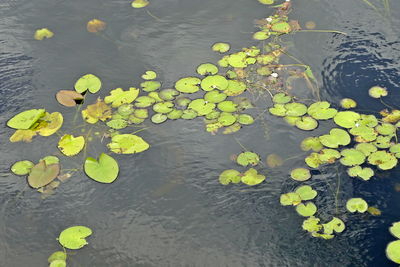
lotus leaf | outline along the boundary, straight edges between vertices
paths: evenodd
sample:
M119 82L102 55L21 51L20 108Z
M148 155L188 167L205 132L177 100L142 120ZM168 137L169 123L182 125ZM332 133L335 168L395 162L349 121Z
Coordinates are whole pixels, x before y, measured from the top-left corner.
M213 64L209 63L203 63L197 67L197 73L201 75L214 75L218 73L218 67Z
M112 107L116 108L124 104L128 104L132 102L137 98L139 93L139 89L131 87L128 91L124 91L120 88L115 89L111 91L109 96L106 96L104 100L106 104L107 104L111 103Z
M277 104L285 104L289 103L292 99L291 96L289 96L284 93L278 93L274 95L272 101Z
M58 112L54 112L50 114L49 113L45 113L47 114L39 120L39 125L33 130L36 130L39 135L44 136L49 136L53 134L58 131L61 127L63 123L63 117L61 113Z
M231 46L227 43L219 42L216 43L212 45L212 50L216 52L224 53L228 51L229 51L230 47Z
M311 186L307 185L303 185L305 186L301 186L296 189L295 192L296 193L300 196L301 200L307 201L305 200L310 200L314 199L317 195L317 191L313 190Z
M243 175L241 178L242 183L252 186L255 185L262 183L265 179L266 178L264 175L258 174L257 170L250 168L250 169L243 173Z
M366 158L366 157L363 153L355 149L345 149L341 151L341 155L343 156L340 160L341 164L342 164L346 166L353 166L363 164Z
M104 153L102 153L97 160L91 157L87 157L84 164L84 170L87 175L92 179L98 182L103 183L111 183L115 181L118 176L119 170L118 164L116 160L110 156ZM114 139L115 135L113 138Z
M389 150L392 154L393 154L398 158L400 158L400 144L395 144L391 146Z
M255 166L259 163L260 159L260 158L256 153L247 151L239 154L236 160L236 162L240 165L245 167L249 165L254 166Z
M270 32L268 31L257 31L259 32L255 32L253 35L253 39L258 40L265 40L269 38L270 36Z
M216 105L213 103L209 103L203 99L196 99L192 101L191 102L188 107L188 108L196 111L198 115L206 115L213 111ZM210 75L209 77L211 77Z
M59 260L64 260L64 262L67 258L67 254L63 251L57 251L53 253L49 256L48 261L48 263L51 263L52 261Z
M397 164L398 161L397 161L396 157L389 153L385 151L378 151L374 152L368 156L368 163L374 165L378 166L380 169L384 170L388 170L394 168Z
M159 92L159 97L164 100L167 101L171 101L175 99L175 97L179 95L180 94L177 90L173 89L165 89Z
M389 229L390 233L395 237L400 239L400 222L397 222L393 223L391 227Z
M217 108L224 112L234 112L238 109L237 108L238 105L232 101L228 100L218 103Z
M56 95L56 99L60 104L69 107L73 107L77 105L76 100L83 100L83 98L82 94L72 90L60 90Z
M307 108L304 104L300 103L287 103L289 104L285 104L286 114L288 116L302 116L307 113Z
M345 146L349 144L351 140L349 134L344 130L336 128L335 128L331 130L330 129L330 133L319 137L320 142L325 146L331 148L337 148L341 145Z
M317 208L315 204L311 202L307 202L305 203L300 203L300 204L296 206L296 210L298 214L305 217L309 217L313 215L317 212Z
M72 226L62 231L59 236L58 240L61 245L66 248L71 249L79 249L83 247L89 243L84 239L92 234L92 230L90 228L83 226Z
M329 103L325 101L322 101L314 103L313 104L309 106L307 111L309 115L318 120L325 120L333 118L337 114L337 110L333 108L330 108L330 103Z
M340 105L343 107L341 108L348 109L355 108L357 105L356 101L352 100L354 99L347 98L345 98L341 100Z
M241 129L241 125L239 123L235 123L229 126L224 129L223 134L231 134L236 132L240 130Z
M60 165L58 164L53 164L47 165L42 159L38 164L34 165L31 169L28 178L28 182L31 187L35 188L39 188L44 186L48 184L54 180L58 175L60 170Z
M268 54L262 55L257 56L257 63L264 65L267 65L273 63L276 59L275 55L271 53L272 54Z
M39 40L43 40L45 38L50 38L54 36L54 33L48 29L46 28L43 28L36 30L34 35L34 39Z
M124 116L128 116L132 114L134 112L133 105L129 104L124 104L120 106L119 106L117 110L119 115Z
M267 157L266 161L267 165L271 168L279 167L279 166L283 165L283 160L279 155L275 154L269 154Z
M233 169L229 169L224 171L219 175L219 182L224 185L227 185L232 182L233 183L239 183L241 180L241 175L239 171Z
M89 123L93 124L98 122L99 120L104 121L110 118L111 118L111 108L101 100L99 98L95 104L88 105L86 109L82 111L82 115L83 119Z
M253 123L254 123L254 119L251 115L247 114L240 114L237 119L240 124L245 125L249 125Z
M171 102L168 101L164 102L160 102L153 105L153 109L155 112L165 114L171 112L173 109L174 104Z
M184 119L188 120L196 118L198 115L196 111L191 109L185 109L187 110L183 110L183 114L182 114L181 118Z
M149 1L147 0L134 0L131 4L132 7L135 8L141 8L146 7L149 3Z
M67 134L63 136L62 136L59 142L58 143L58 147L61 152L65 155L68 156L72 156L76 155L84 148L85 144L85 140L83 136L73 137L75 136Z
M43 158L40 160L44 160L47 166L48 165L55 164L59 163L59 158L55 156L47 156Z
M146 81L144 82L143 82L139 85L141 86L143 91L147 92L151 92L155 91L161 87L161 83L157 81Z
M341 111L336 114L334 118L334 122L338 125L345 128L352 128L356 126L357 121L361 118L360 114L352 111Z
M390 141L392 138L392 136L378 136L376 140L372 143L378 148L382 148L381 149L385 148L389 148L391 145Z
M374 86L370 88L368 92L371 97L376 98L380 98L384 96L387 96L388 92L387 93L387 89L384 88L379 86Z
M238 52L233 54L232 54L228 56L227 60L229 65L235 68L244 68L248 65L246 61L247 56L245 52Z
M51 262L49 266L50 267L66 267L67 265L66 266L66 261L64 260L55 260Z
M331 149L322 149L319 154L319 158L322 163L326 163L330 164L334 162L335 162L335 160L340 158L341 156L341 155L337 150Z
M199 90L199 86L198 86L201 82L202 81L198 78L196 77L185 77L187 78L182 78L175 83L175 87L179 92L186 93L194 93L198 91Z
M304 116L300 118L302 119L297 120L295 126L296 124L296 127L302 130L308 131L313 130L318 127L318 122L314 119L312 117L306 116Z
M368 210L368 205L366 201L364 199L360 198L350 198L346 203L346 207L348 211L353 213L356 212L363 213Z
M221 112L214 110L213 111L209 113L206 115L206 119L211 120L217 119L221 114Z
M95 33L102 31L106 28L106 23L104 21L97 19L93 19L88 22L86 27L88 32Z
M389 243L386 248L386 254L389 259L394 262L398 264L400 264L400 240L396 240Z
M366 181L371 179L370 178L374 176L374 171L370 168L363 168L359 166L354 166L356 167L349 168L348 171L348 175L352 177L358 177Z
M107 145L110 150L115 153L122 154L132 154L142 152L146 150L150 147L150 145L140 137L135 135L129 134L118 134L113 136L111 141L112 142Z
M225 93L221 92L218 90L213 90L208 92L204 95L204 99L208 102L213 103L218 103L224 101L227 97L227 95Z
M272 25L271 30L276 32L283 33L289 33L291 31L291 27L289 23L285 22L278 22L280 23L276 23Z
M356 136L356 138L355 138L357 142L369 142L374 141L377 137L378 134L377 134L373 128L366 126L363 125L349 129L351 134Z
M311 174L309 170L304 168L295 168L297 169L293 169L290 174L291 178L297 181L305 181L311 178Z
M284 104L275 104L273 107L268 109L271 114L277 116L283 117L285 116L287 111Z
M396 131L396 127L392 124L388 123L383 123L375 127L376 130L379 134L384 135L390 135L390 136L394 135Z
M92 74L86 74L79 78L75 84L74 89L79 93L85 93L88 89L90 93L94 93L98 92L101 88L102 84L100 79L96 76Z
M114 119L107 122L106 125L111 128L117 130L126 128L128 125L128 121L124 119Z
M14 129L26 130L30 128L32 126L44 115L45 115L45 109L32 109L21 112L13 117L7 122L7 126Z
M320 164L324 163L321 161L318 153L312 152L309 156L305 158L305 161L308 166L312 168L318 168Z
M24 161L19 161L14 163L11 167L11 170L14 174L19 175L25 175L29 174L30 171L34 165L35 164L30 161L26 160L22 160Z
M360 143L355 146L355 150L356 149L362 152L365 156L369 156L372 153L376 151L377 151L377 147L370 143Z
M247 88L246 84L243 82L235 80L228 80L228 86L224 92L226 95L231 96L236 96L242 94Z
M138 96L140 97L136 98L134 106L135 105L136 107L143 108L148 107L154 104L157 101L153 98L148 96Z
M31 142L33 137L37 135L36 131L30 130L16 130L12 136L11 136L9 140L13 143L16 142L21 142L19 141L26 142Z
M319 138L317 137L307 137L301 142L300 146L303 151L307 151L312 150L316 152L320 151L323 147L323 146L321 143Z
M336 217L333 217L333 219L327 223L323 225L324 230L324 234L332 235L334 232L339 233L343 232L345 230L345 226L344 222L340 219Z
M299 194L298 193L290 192L289 193L283 194L280 197L280 204L284 206L288 206L291 205L295 206L301 203L301 198Z
M378 121L376 117L373 115L371 115L361 114L361 118L360 119L357 123L360 125L366 126L369 127L376 127L374 126L378 125Z
M175 109L173 110L169 113L167 114L167 118L173 120L175 120L181 118L181 117L183 113L183 111L181 110Z
M157 76L156 72L149 70L145 72L141 77L146 80L152 80L156 78Z
M311 233L320 231L322 229L322 225L320 223L319 225L320 219L313 216L310 216L309 218L303 221L302 228L306 231L311 232Z

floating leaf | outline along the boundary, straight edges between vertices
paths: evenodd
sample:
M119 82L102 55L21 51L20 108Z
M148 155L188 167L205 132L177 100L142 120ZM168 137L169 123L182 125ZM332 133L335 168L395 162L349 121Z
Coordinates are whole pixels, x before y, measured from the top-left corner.
M375 127L378 123L378 122L377 118L373 115L371 115L361 114L361 118L360 119L357 123L362 126L373 127Z
M174 89L165 89L159 92L159 94L160 98L166 101L171 101L175 99L175 97L179 95L181 93Z
M271 30L276 32L283 33L289 33L291 31L291 27L290 27L289 23L285 22L278 22L280 23L276 23L272 25Z
M24 161L19 161L14 163L11 167L11 170L14 174L19 175L25 175L29 174L30 171L34 165L35 164L28 160L22 160Z
M7 126L11 128L23 130L27 130L28 129L40 119L45 113L45 109L31 109L22 112L14 116L7 122Z
M370 88L368 92L371 97L376 98L381 98L383 96L387 96L388 92L387 93L387 89L384 88L379 86L374 86Z
M77 105L76 100L82 100L83 98L83 96L79 93L75 91L71 90L59 90L56 95L56 99L60 104L69 107L73 107Z
M201 75L214 75L218 73L218 67L213 64L209 63L205 63L200 65L197 67L197 73Z
M220 118L221 112L215 110L211 112L206 115L206 119L209 120L213 120L218 119L219 116Z
M357 104L353 99L347 98L345 98L341 100L340 105L343 107L341 108L348 109L354 108L358 105Z
M283 117L285 116L287 111L284 104L275 104L273 107L268 109L271 114L276 116Z
M223 111L218 119L218 122L221 123L222 126L229 126L235 123L237 120L236 116L235 116L230 113L224 112Z
M55 164L59 163L59 158L55 156L50 156L52 155L48 156L47 156L41 159L42 160L44 160L46 164L46 165Z
M88 20L87 27L87 31L92 33L96 33L102 31L106 28L106 23L104 21L97 19L93 19L89 21Z
M356 149L362 152L365 156L369 156L372 153L377 151L377 147L370 143L361 143L356 145L355 148Z
M363 164L366 158L366 157L363 153L355 149L345 149L341 151L341 155L343 156L340 160L341 164L342 164L346 166L353 166Z
M400 119L400 110L393 110L389 113L390 112L381 112L382 116L384 117L383 120L385 122L391 123L395 123L399 121Z
M386 254L389 259L394 262L398 264L400 264L400 240L396 240L389 243L386 248Z
M374 171L370 168L363 168L359 166L354 166L356 167L349 168L347 172L348 172L349 176L354 177L358 177L366 181L370 179L374 175Z
M127 116L132 114L135 110L134 110L132 105L128 104L124 104L120 106L119 105L117 112L118 110L118 114L120 114L122 116Z
M115 153L122 154L132 154L142 152L146 150L150 147L150 145L140 137L135 135L129 134L118 134L113 136L111 141L112 142L107 145L110 150Z
M340 219L336 217L332 217L334 218L329 222L325 224L323 224L324 232L324 234L328 234L329 235L335 233L333 232L339 233L343 232L345 230L345 226L344 222Z
M86 74L78 79L74 86L75 90L79 93L85 93L88 89L90 93L94 93L98 92L101 88L102 84L100 79L96 76L92 74Z
M289 193L283 194L280 197L280 204L284 206L288 206L291 205L295 206L301 203L301 198L299 194L298 193L290 192Z
M153 98L148 96L139 96L135 101L135 106L141 108L142 108L148 107L152 105L157 101Z
M230 47L231 46L227 43L219 42L216 43L212 45L212 50L216 52L224 53L228 51L229 51Z
M392 136L378 136L376 140L372 143L378 148L389 148L391 145L391 140Z
M44 136L49 136L53 134L59 130L62 126L63 122L63 117L61 113L57 112L54 112L50 114L48 113L39 120L39 125L34 129L39 135Z
M326 135L323 135L319 137L320 142L325 146L331 148L338 148L340 145L345 146L349 144L351 140L349 134L344 130L336 128L335 128L331 130L330 129L330 133Z
M201 82L201 88L205 91L210 91L214 89L223 90L225 90L228 86L228 80L224 77L220 75L212 75L204 78Z
M240 124L245 125L249 125L254 123L254 119L251 115L247 114L240 114L237 119Z
M289 103L292 99L292 98L284 93L279 93L274 95L272 101L277 104L285 104Z
M290 174L292 179L296 180L297 181L305 181L311 178L311 174L309 170L304 168L295 168L297 169L293 169Z
M171 112L173 110L174 104L171 102L168 101L164 102L160 102L153 105L153 109L155 112L165 114Z
M198 86L201 82L201 80L199 78L195 77L184 77L186 78L182 78L175 83L175 87L179 92L186 93L194 93L198 91L199 90L199 86Z
M250 169L243 173L243 175L241 178L242 183L252 186L255 185L262 183L265 179L266 178L264 175L258 174L257 170L250 168Z
M235 112L237 109L237 104L230 100L226 100L226 101L221 102L217 104L218 109L224 112Z
M198 116L197 112L191 109L188 109L184 110L182 115L181 118L184 119L188 120L196 118Z
M327 120L333 118L337 114L337 110L333 108L330 108L330 104L328 102L324 101L322 101L314 103L308 107L307 113L315 119L320 120Z
M156 124L159 124L165 122L168 118L168 116L164 114L158 113L154 114L151 118L151 121Z
M323 146L321 143L319 138L317 137L310 137L306 138L302 141L300 146L303 151L307 151L312 150L316 152L320 151L323 147Z
M219 175L219 182L224 185L227 185L232 182L233 183L239 183L241 180L241 175L239 171L233 169L229 169L224 171Z
M356 122L360 119L361 115L357 113L352 111L343 111L337 113L334 118L334 122L338 125L345 128L352 128L356 126Z
M295 126L300 129L303 130L308 131L313 130L318 127L318 122L314 119L311 117L307 116L303 116L298 120L296 120Z
M92 179L98 182L103 183L111 183L115 181L118 176L119 170L117 161L110 156L104 153L102 153L97 160L91 157L87 157L84 164L84 170L87 175Z
M48 29L47 28L44 28L36 30L34 35L34 39L39 40L43 40L45 38L49 39L50 38L54 36L54 33Z
M146 7L149 3L149 1L147 0L134 0L131 4L132 7L135 8L141 8Z
M306 156L305 161L308 166L312 168L318 168L320 164L322 164L323 163L320 158L318 153L312 153L307 157Z
M111 118L111 108L100 99L99 98L95 104L88 105L86 109L82 111L82 115L83 119L89 123L93 124L98 122L99 120L104 121L110 118Z
M364 199L360 198L351 198L346 202L346 206L347 210L353 213L356 212L364 213L368 209L368 205L366 201Z
M267 165L271 168L279 167L279 166L283 165L283 160L279 155L275 154L269 154L267 157L266 161Z
M391 146L389 150L391 152L389 153L393 153L396 157L396 158L400 158L400 144L395 144Z
M156 78L157 76L156 72L149 70L145 72L141 77L146 80L152 80Z
M206 115L213 111L216 105L213 103L209 103L203 99L194 99L196 100L192 100L189 105L188 108L195 110L198 114L199 115L204 116L202 115ZM210 75L209 77L211 77Z
M144 82L143 82L139 85L141 86L143 91L147 92L151 92L155 91L161 87L161 83L157 81L146 81Z
M397 222L393 223L391 227L389 229L390 233L395 237L400 239L400 222Z
M219 103L223 101L227 98L227 95L225 93L221 92L218 90L214 90L207 92L204 96L204 100L211 103Z
M295 193L297 193L303 201L310 200L314 199L317 195L317 191L313 190L311 186L307 185L306 185L298 187L295 191Z
M376 130L379 134L384 135L390 135L390 136L394 135L396 131L396 127L392 124L388 123L383 123L375 127Z
M120 88L115 89L111 91L109 96L106 96L104 100L106 104L112 103L112 107L115 108L120 106L124 104L128 104L133 102L138 96L139 92L139 89L131 87L128 91L124 91Z
M64 260L55 260L51 262L49 266L50 267L66 267L67 265L66 266L66 261Z
M334 162L335 162L335 160L341 157L341 155L337 150L331 149L322 149L319 154L319 158L322 163L326 163L330 164Z
M258 155L256 153L247 151L239 154L236 160L236 162L240 165L245 167L249 165L254 166L255 166L259 163L260 159Z
M271 35L269 31L257 31L259 32L255 32L252 37L253 37L253 39L261 41L264 40L268 39Z
M357 142L369 142L374 141L377 137L378 134L376 132L373 128L367 126L361 125L350 129L350 132L351 134L356 136L356 138L355 138Z
M307 113L307 108L304 104L300 103L287 103L289 104L285 104L284 106L286 110L286 116L302 116Z
M117 130L126 128L128 125L128 121L124 119L112 119L106 123L107 126L113 129Z
M72 226L62 231L59 236L58 240L61 245L66 248L71 249L79 249L83 247L89 243L84 239L92 234L92 230L90 228L83 226Z
M311 202L306 202L308 203L300 203L300 204L296 206L296 212L300 215L306 217L312 216L313 215L317 212L317 208L315 204Z
M227 60L228 60L229 65L235 68L243 68L247 67L248 63L246 61L247 56L245 52L239 52L229 55Z
M59 260L64 260L64 262L67 258L67 254L65 252L61 251L57 251L53 253L49 256L48 261L50 264L52 261Z
M247 89L247 85L243 82L235 80L228 80L228 86L224 91L225 94L229 96L236 96L241 94Z
M167 114L167 118L173 120L175 120L181 118L181 117L183 113L183 111L181 110L175 109L173 110Z
M12 136L11 136L9 140L13 143L16 142L21 142L19 141L26 142L31 142L33 137L37 135L36 131L30 130L16 130Z
M304 230L312 233L313 232L317 232L321 230L322 229L322 225L319 224L320 220L321 219L311 216L309 218L303 221L302 227Z
M54 180L58 175L60 170L60 165L58 164L53 164L47 165L42 159L39 163L32 167L32 168L28 177L28 182L31 187L36 188L42 187L48 184Z
M62 136L59 142L58 141L58 146L59 150L65 155L68 156L73 156L78 154L83 148L85 144L85 140L83 136L74 137L73 135L65 134L67 135Z
M374 165L378 166L380 169L385 170L391 169L396 166L398 161L395 156L385 151L377 151L375 152L374 152L368 156L368 163Z
M374 207L368 207L367 212L373 216L380 216L381 214L381 212L378 208Z

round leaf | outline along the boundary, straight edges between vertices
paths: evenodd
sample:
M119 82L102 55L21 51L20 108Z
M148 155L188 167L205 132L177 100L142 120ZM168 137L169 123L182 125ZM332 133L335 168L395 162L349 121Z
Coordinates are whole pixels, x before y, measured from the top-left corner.
M113 136L111 141L112 142L107 145L110 150L115 153L122 154L131 154L138 153L142 152L146 150L150 147L150 145L140 137L135 135L129 134L118 134Z
M54 180L58 175L60 170L60 165L58 164L53 164L47 165L43 159L39 163L32 167L32 168L28 177L28 182L31 187L35 188L39 188L44 186L48 184Z
M25 175L29 174L30 171L34 165L35 164L30 161L26 160L22 160L24 161L19 161L14 163L11 167L11 170L14 174L19 175Z
M66 248L71 249L79 249L88 244L85 238L91 235L93 231L89 228L84 226L72 226L62 231L59 236L58 240L61 245Z
M22 112L18 114L13 117L7 122L7 126L11 128L24 130L28 129L42 117L45 113L45 109L31 109Z
M115 181L118 175L119 169L117 161L110 156L104 153L99 156L99 161L91 157L86 158L84 165L84 170L87 175L92 179L98 182L103 183L111 183Z
M368 205L366 201L364 199L360 198L352 198L347 201L346 206L347 210L353 213L356 212L364 213L368 209Z
M297 181L305 181L311 178L311 174L309 170L310 169L300 168L295 168L297 169L293 169L290 174L292 179L296 180Z
M62 136L59 142L58 141L58 146L59 150L65 155L68 156L73 156L78 154L83 148L85 144L85 140L83 136L74 137L73 135L65 134L67 135Z
M92 74L86 74L77 80L74 87L77 92L79 93L83 93L88 90L89 90L90 93L94 93L98 92L101 88L101 86L102 84L100 79L96 76Z

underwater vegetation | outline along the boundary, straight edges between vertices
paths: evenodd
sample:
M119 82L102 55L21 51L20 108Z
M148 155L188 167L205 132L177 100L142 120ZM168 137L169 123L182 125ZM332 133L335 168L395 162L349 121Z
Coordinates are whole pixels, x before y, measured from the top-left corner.
M315 172L329 165L346 167L349 177L366 181L373 179L376 173L395 168L400 157L400 147L397 136L397 129L400 125L400 109L382 110L379 116L352 111L357 107L356 100L344 98L336 109L332 103L321 100L318 83L311 68L288 53L282 39L286 35L310 31L337 34L346 34L335 30L303 30L298 22L287 17L292 9L291 0L276 4L274 0L257 0L262 4L275 9L275 14L256 21L257 30L251 37L260 44L231 52L230 44L222 42L214 43L210 49L223 55L217 63L206 62L199 65L193 75L180 78L170 87L157 80L158 75L154 70L148 70L141 76L142 82L129 88L117 88L110 90L104 99L98 98L93 102L87 104L89 96L103 89L101 78L93 74L84 74L73 84L73 90L59 90L54 97L60 105L70 108L75 114L73 121L64 121L63 114L57 111L51 112L41 107L20 112L8 120L7 126L15 131L9 138L10 142L31 142L33 138L57 136L59 140L54 152L69 158L81 155L84 160L72 168L63 168L59 156L49 155L35 162L24 158L11 166L11 170L15 175L26 176L28 185L47 197L77 172L82 171L91 179L99 183L110 184L118 178L119 166L112 154L133 154L145 152L152 146L137 134L147 129L142 125L146 120L156 124L179 119L183 120L202 119L205 132L212 134L233 134L257 122L264 123L265 112L278 117L293 127L294 131L306 131L311 134L298 145L307 154L304 158L305 167L298 167L288 172L288 177L299 184L293 191L282 194L279 200L281 205L293 207L304 220L301 226L310 236L323 239L331 239L346 230L344 211L351 214L366 213L379 217L381 211L360 197L349 198L346 202L346 210L339 212L337 191L335 197L335 213L321 216L317 205L318 191L306 183ZM241 171L234 169L222 170L218 178L221 185L228 186L256 186L269 179L264 167L274 168L282 165L284 161L279 155L271 154L264 160L259 154L248 150L239 143L243 149L234 159ZM64 250L55 252L48 259L50 266L66 266L67 254L65 249L79 249L86 245L86 238L92 234L92 230L84 226L73 226L62 231L58 240ZM293 82L301 79L308 87L314 99L302 99L294 94ZM400 240L388 244L386 251L388 259L400 264ZM86 31L100 35L106 27L106 23L98 18L88 21ZM87 155L87 147L95 140L105 144L107 150L96 155ZM388 94L388 89L378 86L369 89L369 96L380 100ZM312 131L324 121L331 121L333 127L323 135L314 135ZM50 38L55 34L46 28L35 31L34 38L39 41ZM389 230L396 238L400 238L400 222L396 222ZM131 3L133 8L143 8L150 4L147 0L136 0ZM294 64L280 64L282 57L293 60ZM260 99L268 99L261 107L258 103ZM389 1L382 1L385 7L389 7ZM264 105L267 101L272 102L271 106ZM368 4L375 6L368 1L362 0Z

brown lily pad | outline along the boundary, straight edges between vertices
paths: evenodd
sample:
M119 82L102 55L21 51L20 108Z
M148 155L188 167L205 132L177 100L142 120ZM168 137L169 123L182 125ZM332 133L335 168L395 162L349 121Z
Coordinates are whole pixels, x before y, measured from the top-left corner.
M41 160L40 162L33 167L32 168L28 177L28 181L29 185L33 188L39 188L51 183L58 175L60 171L60 166L57 162L57 164L53 164L47 165L44 160Z
M71 90L61 90L56 94L56 98L58 102L62 105L69 107L73 107L77 105L76 100L83 100L83 96L79 93L75 91Z

